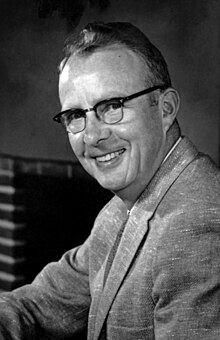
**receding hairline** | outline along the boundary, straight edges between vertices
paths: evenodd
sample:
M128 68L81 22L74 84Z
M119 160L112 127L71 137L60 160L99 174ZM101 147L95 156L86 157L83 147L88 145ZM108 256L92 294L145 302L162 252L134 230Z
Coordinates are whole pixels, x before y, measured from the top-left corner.
M116 43L111 43L107 45L103 46L98 46L90 51L85 51L77 50L68 56L65 57L60 63L58 67L59 73L60 74L62 73L65 67L65 66L72 57L85 58L87 58L92 55L99 52L106 51L126 50L130 52L132 54L138 57L139 60L143 66L145 77L145 81L149 84L152 80L153 75L148 65L145 57L137 50L135 50L131 48L125 44L120 42L114 42Z

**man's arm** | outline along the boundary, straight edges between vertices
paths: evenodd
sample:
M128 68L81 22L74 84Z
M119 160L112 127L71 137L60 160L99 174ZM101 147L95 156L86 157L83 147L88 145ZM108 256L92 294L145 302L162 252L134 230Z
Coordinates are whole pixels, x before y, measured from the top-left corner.
M90 302L90 297L88 277L88 250L86 244L82 246L74 249L66 253L59 262L50 264L44 268L32 283L9 293L4 293L0 295L0 340L23 340L38 339L42 334L51 338L61 339L70 337L86 327Z
M220 219L219 212L213 208L205 210L201 209L196 217L192 207L192 210L181 214L173 220L169 232L163 238L158 249L158 256L155 265L155 281L153 293L153 297L155 302L155 340L162 340L174 339L183 340L215 340L220 339Z

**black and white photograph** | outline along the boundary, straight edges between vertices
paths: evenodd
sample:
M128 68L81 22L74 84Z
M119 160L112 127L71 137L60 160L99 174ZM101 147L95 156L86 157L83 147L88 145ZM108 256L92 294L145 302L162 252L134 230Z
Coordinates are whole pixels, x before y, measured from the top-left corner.
M220 56L220 0L0 0L0 293L0 340L220 340Z

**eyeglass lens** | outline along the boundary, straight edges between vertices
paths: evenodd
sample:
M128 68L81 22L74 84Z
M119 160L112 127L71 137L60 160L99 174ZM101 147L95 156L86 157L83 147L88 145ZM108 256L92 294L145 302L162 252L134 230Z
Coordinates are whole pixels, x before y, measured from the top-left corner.
M119 99L111 99L100 103L94 106L94 110L96 113L97 118L107 124L114 124L118 122L122 119L123 115L122 108L122 104ZM62 123L69 132L76 133L84 130L86 125L86 114L84 110L78 109L72 109L67 113L62 116L61 121Z

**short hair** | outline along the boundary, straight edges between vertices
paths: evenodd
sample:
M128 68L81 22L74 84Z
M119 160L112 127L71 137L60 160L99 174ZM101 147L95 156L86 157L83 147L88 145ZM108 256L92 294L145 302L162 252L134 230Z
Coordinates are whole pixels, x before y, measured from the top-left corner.
M130 23L124 22L112 22L108 23L100 22L93 22L95 23L90 23L79 33L70 35L66 42L66 45L64 49L65 57L61 63L60 68L61 72L71 55L79 55L84 56L92 53L101 48L117 44L122 45L133 51L135 53L145 62L148 67L146 71L150 71L150 74L146 72L149 78L145 81L150 85L162 85L166 88L171 87L171 81L166 61L159 50L154 46L142 31Z

